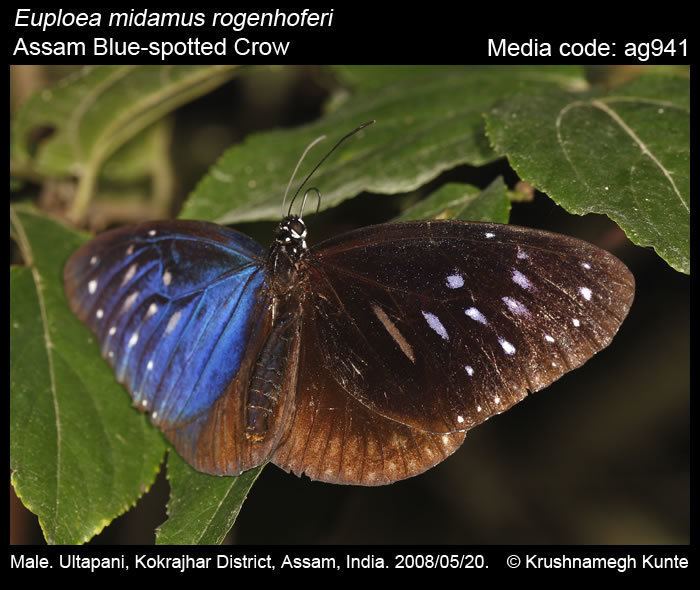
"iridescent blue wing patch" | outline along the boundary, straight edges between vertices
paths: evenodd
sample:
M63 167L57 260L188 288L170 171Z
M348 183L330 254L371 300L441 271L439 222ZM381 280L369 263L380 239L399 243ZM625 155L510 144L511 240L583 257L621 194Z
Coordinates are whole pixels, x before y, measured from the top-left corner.
M150 412L151 421L178 440L189 456L196 454L199 436L216 401L223 396L237 375L251 340L265 318L263 311L267 293L264 265L265 248L243 234L210 223L186 221L148 223L107 232L86 244L70 258L64 270L66 290L72 309L96 334L103 355L112 366L119 381L127 387L139 409Z

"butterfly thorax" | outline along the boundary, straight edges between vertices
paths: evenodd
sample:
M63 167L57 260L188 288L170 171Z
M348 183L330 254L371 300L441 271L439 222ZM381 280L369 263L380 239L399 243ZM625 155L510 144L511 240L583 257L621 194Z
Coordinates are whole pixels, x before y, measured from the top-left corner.
M295 278L300 262L308 250L305 239L307 235L307 230L304 221L297 216L291 215L284 218L280 223L276 231L274 240L270 249L268 260L268 266L274 285L274 289L279 292L285 292L290 288L294 288L296 282Z

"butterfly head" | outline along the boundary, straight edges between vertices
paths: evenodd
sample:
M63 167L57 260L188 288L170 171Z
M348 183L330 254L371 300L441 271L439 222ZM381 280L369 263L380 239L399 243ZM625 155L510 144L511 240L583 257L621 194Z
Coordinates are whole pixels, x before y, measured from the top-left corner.
M307 231L306 225L302 218L296 215L287 215L280 223L276 231L275 240L277 247L283 250L292 257L297 258L307 249L306 241Z

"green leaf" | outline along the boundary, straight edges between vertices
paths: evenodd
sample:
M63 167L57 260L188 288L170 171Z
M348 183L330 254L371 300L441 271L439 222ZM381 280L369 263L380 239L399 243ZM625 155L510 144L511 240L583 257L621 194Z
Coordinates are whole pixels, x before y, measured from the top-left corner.
M10 461L15 491L27 508L37 515L47 542L59 544L83 543L99 532L116 517L128 510L151 485L158 471L165 450L161 437L132 406L126 391L115 381L112 371L101 358L97 346L88 330L68 308L63 289L62 272L65 260L84 240L84 236L35 213L10 208L11 226L27 266L11 269L10 280L11 311L10 316Z
M175 451L171 450L168 456L168 475L171 491L168 507L168 520L156 530L156 544L221 544L234 523L251 487L264 467L263 465L245 472L237 477L217 477L198 472L188 465Z
M449 183L443 186L429 196L403 212L396 220L400 221L427 219L457 219L467 221L487 221L501 223L508 223L510 208L510 203L507 193L507 188L500 176L482 191L477 187L471 185L455 183Z
M577 77L557 71L509 68L495 69L473 68L358 68L341 68L338 73L355 86L332 103L333 109L317 122L301 128L261 133L228 150L198 185L188 200L181 216L185 218L211 220L223 223L279 218L281 201L291 173L304 149L312 140L325 133L329 140L309 155L298 178L302 178L337 139L365 121L376 119L377 123L348 141L317 173L312 182L323 194L321 208L329 208L364 191L382 194L392 194L412 191L449 169L462 164L482 165L498 157L486 140L482 115L497 100L514 93L530 92L534 89L568 87L575 81L585 85L580 69Z
M71 216L78 219L82 216L94 190L101 166L117 149L144 129L181 105L219 86L231 78L235 72L235 66L133 66L103 66L84 68L55 86L33 96L18 113L12 128L12 152L14 173L25 170L35 176L56 177L76 176L80 179ZM38 137L48 135L42 142Z
M121 182L134 182L151 176L154 168L161 159L168 156L171 131L173 121L169 117L165 117L144 129L116 150L103 165L100 176L101 180Z
M518 174L572 213L604 213L615 221L635 244L650 246L675 269L689 274L689 82L680 78L665 76L646 76L606 93L599 92L580 94L554 91L536 96L513 96L493 108L486 117L488 135L497 151L506 155Z

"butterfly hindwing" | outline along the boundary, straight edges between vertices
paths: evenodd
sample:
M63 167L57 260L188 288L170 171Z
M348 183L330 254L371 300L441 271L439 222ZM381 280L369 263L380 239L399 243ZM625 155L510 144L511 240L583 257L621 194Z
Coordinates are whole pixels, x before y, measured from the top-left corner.
M524 398L529 391L537 391L584 362L609 343L629 310L634 292L634 278L617 258L585 242L555 234L503 225L454 222L417 222L376 226L355 231L323 243L311 250L301 271L311 287L304 303L300 370L295 418L285 442L272 458L279 466L323 480L341 483L383 483L415 475L438 462L460 445L466 431Z
M150 412L151 420L163 430L190 464L209 466L213 470L238 472L251 466L238 456L245 452L239 417L245 392L236 379L243 367L251 367L245 356L253 339L262 340L261 331L266 329L266 291L263 248L248 237L223 227L203 222L172 221L147 223L104 233L85 245L70 258L64 271L66 290L72 309L96 334L103 355L113 367L119 381L125 384L138 408ZM211 426L223 417L218 415L225 408L232 423L224 431ZM220 457L224 446L231 455L224 462Z

